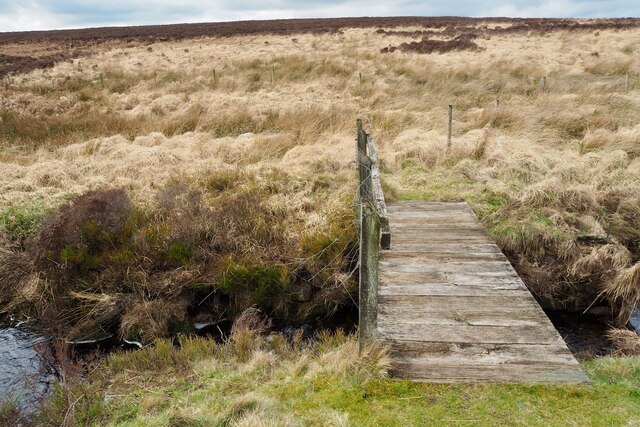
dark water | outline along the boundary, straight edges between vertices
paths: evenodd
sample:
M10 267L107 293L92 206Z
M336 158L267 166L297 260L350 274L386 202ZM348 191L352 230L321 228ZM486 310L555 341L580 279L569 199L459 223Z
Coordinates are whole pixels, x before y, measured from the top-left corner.
M47 339L30 331L24 326L0 327L0 402L10 401L15 403L20 410L25 413L33 412L37 408L38 404L48 393L55 378L53 370L46 361L43 355L47 353L49 347Z
M606 316L585 315L578 313L571 313L555 311L549 311L546 313L564 340L571 351L578 360L588 360L597 357L610 355L612 351L612 343L607 339L606 334L611 327Z

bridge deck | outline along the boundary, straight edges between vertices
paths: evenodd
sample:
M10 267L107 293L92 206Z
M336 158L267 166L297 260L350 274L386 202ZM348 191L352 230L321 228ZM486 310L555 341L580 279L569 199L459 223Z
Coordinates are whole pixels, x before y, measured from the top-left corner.
M467 203L397 202L388 205L392 242L391 250L381 252L379 266L377 333L379 338L390 345L392 353L392 374L413 380L436 382L466 382L581 383L588 379L556 330L506 258L488 235Z

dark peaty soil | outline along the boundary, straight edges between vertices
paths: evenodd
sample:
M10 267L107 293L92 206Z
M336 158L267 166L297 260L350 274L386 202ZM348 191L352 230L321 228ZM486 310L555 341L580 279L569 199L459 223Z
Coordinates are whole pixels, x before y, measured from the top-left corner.
M477 45L471 40L477 37L489 38L493 35L507 33L542 33L558 30L583 30L594 31L606 29L621 30L640 27L640 19L628 18L581 21L565 19L477 18L452 17L360 17L351 18L264 20L209 23L94 28L46 31L8 32L0 33L0 79L9 74L28 72L35 69L51 67L58 62L80 57L114 45L150 44L155 42L206 37L227 37L241 35L286 35L306 33L320 34L325 33L339 33L346 28L377 28L380 35L403 35L409 37L428 37L424 40L407 44L401 50L424 53L443 52L454 49L476 49ZM413 32L386 30L405 26L419 26L429 30ZM435 35L452 39L441 44L427 38ZM390 46L386 51L394 51L397 47ZM489 28L488 23L500 25Z

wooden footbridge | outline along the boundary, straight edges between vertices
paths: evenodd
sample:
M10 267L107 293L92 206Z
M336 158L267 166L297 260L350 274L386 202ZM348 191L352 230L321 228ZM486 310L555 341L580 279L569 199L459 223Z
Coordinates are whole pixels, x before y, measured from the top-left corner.
M470 207L465 203L406 201L386 205L381 187L375 146L358 121L358 143L357 154L360 183L360 323L359 330L361 347L369 340L377 339L387 344L391 350L393 376L417 381L446 382L583 383L588 379L554 327L506 258L487 233Z

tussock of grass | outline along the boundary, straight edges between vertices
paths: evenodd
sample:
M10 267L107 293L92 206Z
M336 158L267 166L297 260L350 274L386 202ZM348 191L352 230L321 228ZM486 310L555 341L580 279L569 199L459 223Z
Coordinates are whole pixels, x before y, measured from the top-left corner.
M24 246L25 241L30 237L34 236L38 231L42 221L50 210L42 204L35 203L27 205L14 205L0 210L0 234L7 240L20 246Z
M35 316L54 315L69 339L82 340L114 332L123 337L150 342L154 339L191 331L194 318L214 320L238 316L247 308L256 305L281 323L296 323L334 314L341 308L351 304L356 287L351 264L356 255L355 233L350 206L346 204L315 226L306 228L283 206L274 205L270 199L288 191L289 175L272 172L265 183L257 176L236 170L209 175L204 187L209 193L197 191L178 181L159 192L154 206L144 208L134 204L123 189L99 190L84 194L65 204L45 221L26 253L3 251L2 257L25 267L0 269L0 278L12 289L2 293L4 302ZM45 288L30 285L34 274L45 284ZM31 301L26 297L39 289L47 291Z
M613 344L614 348L614 353L619 356L640 356L640 337L637 332L626 329L613 329L608 332L607 337Z

